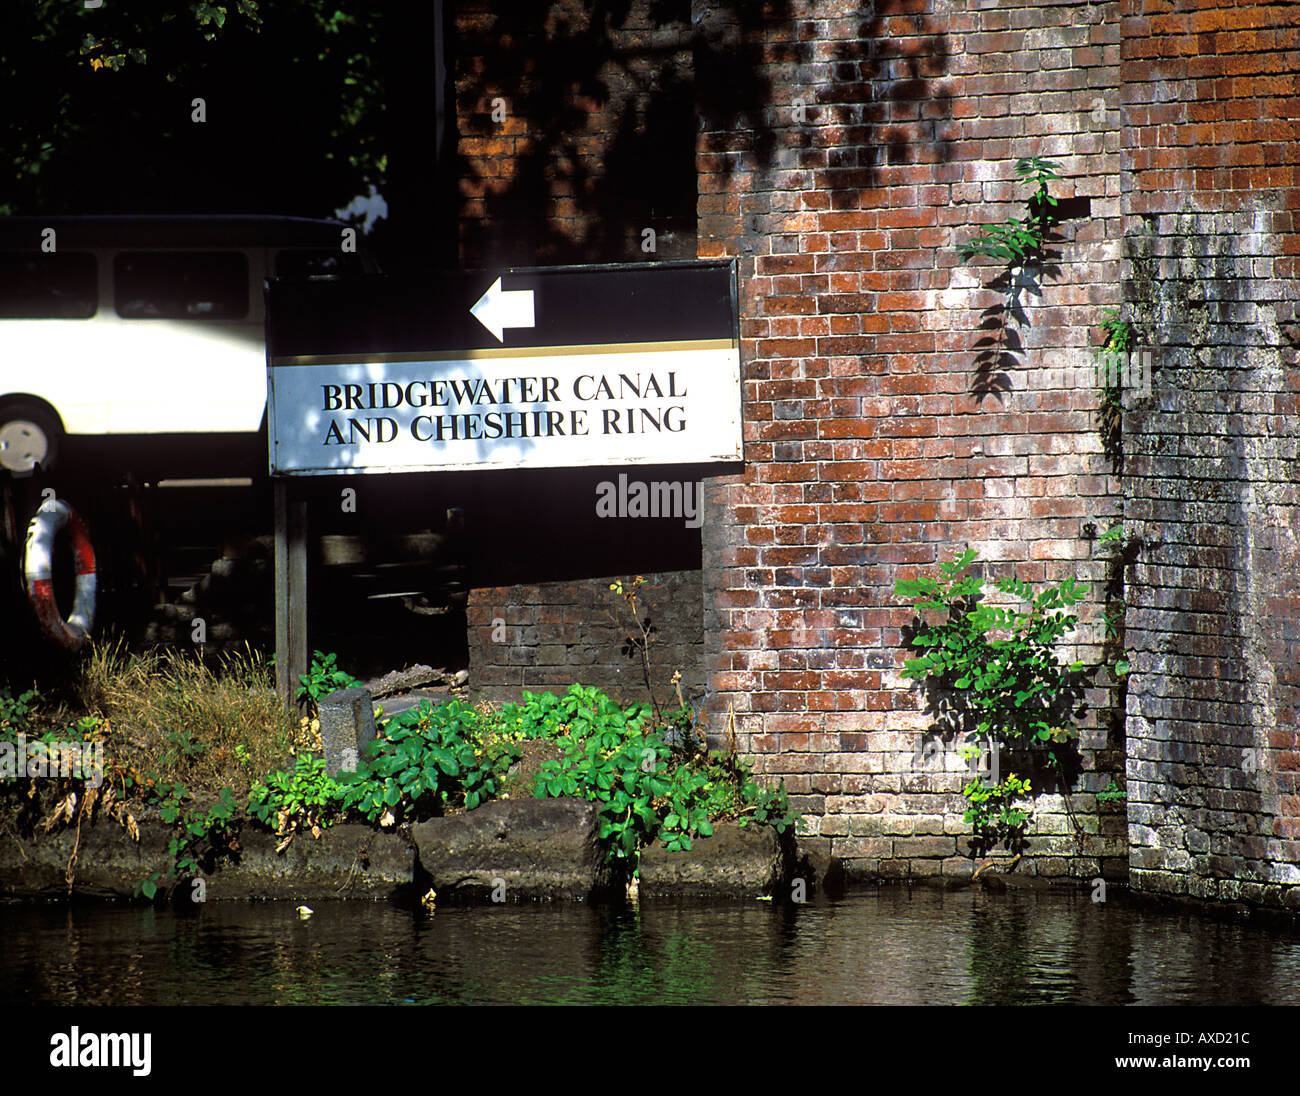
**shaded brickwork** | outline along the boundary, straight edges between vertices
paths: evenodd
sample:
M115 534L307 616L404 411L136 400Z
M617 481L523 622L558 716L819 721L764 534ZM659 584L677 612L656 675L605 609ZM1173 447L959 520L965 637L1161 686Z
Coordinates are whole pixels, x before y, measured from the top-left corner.
M465 265L514 265L694 258L695 197L694 98L688 3L657 0L594 6L574 0L548 4L503 4L471 0L457 5L455 22L461 249ZM646 229L654 231L653 250L646 250Z
M1300 906L1300 670L1300 468L1297 449L1300 372L1296 369L1298 215L1295 74L1300 63L1300 33L1294 6L1127 2L1124 6L1121 98L1124 136L1125 296L1153 362L1152 398L1132 402L1125 415L1125 520L1144 543L1129 582L1128 644L1134 661L1128 696L1128 814L1133 884L1145 890Z
M476 695L492 701L518 700L523 689L563 691L575 681L604 689L624 703L648 701L641 654L630 639L640 636L625 602L608 588L616 579L628 583L630 576L622 575L586 581L558 582L476 589L470 595L468 613L470 672ZM636 612L654 635L650 645L651 681L659 704L676 707L672 675L680 670L683 699L697 704L703 693L700 570L643 574Z
M1096 341L1100 306L1119 303L1118 10L1112 5L887 3L799 4L755 33L701 2L694 7L707 41L758 45L772 86L771 100L747 113L734 104L701 102L699 254L740 256L747 467L743 475L714 481L704 524L705 627L714 713L735 707L744 745L764 773L783 776L812 833L859 873L914 875L970 869L959 790L967 778L954 749L920 764L917 745L935 722L922 691L899 677L908 612L892 594L893 584L973 546L994 575L1014 571L1032 583L1076 574L1100 587L1105 567L1081 528L1116 516L1118 491L1095 430L1096 393L1073 372ZM1083 771L1068 796L1044 794L1024 871L1090 876L1123 873L1122 818L1097 812L1093 796L1121 764L1120 745L1099 715L1108 693L1095 687L1081 745ZM1056 192L1069 200L1044 269L1015 272L961 264L956 250L979 223L1024 215L1026 189L1015 182L1014 162L1035 153L1059 160L1066 178ZM1096 605L1085 607L1076 655L1097 661Z

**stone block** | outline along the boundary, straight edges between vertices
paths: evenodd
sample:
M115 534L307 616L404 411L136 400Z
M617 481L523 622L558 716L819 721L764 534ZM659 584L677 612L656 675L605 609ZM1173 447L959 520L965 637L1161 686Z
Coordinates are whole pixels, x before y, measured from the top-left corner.
M888 838L874 837L863 838L851 837L834 841L832 847L834 855L849 859L869 858L889 861L894 855L894 841Z
M278 841L272 833L246 826L241 833L238 857L221 857L202 876L204 901L281 899L306 902L345 898L384 898L413 881L413 855L407 840L395 833L382 833L361 825L339 825L324 830L319 840L299 833L283 853L275 852ZM138 883L171 866L168 844L175 834L175 827L147 818L139 822L139 842L132 840L120 827L101 821L80 830L74 886L77 893L99 897L131 897ZM65 869L73 847L74 829L63 829L29 840L5 841L0 849L0 894L16 896L66 895ZM188 879L174 886L173 900L187 901L194 892Z
M945 817L942 815L918 816L914 822L913 832L919 836L935 836L944 834Z
M888 815L881 820L881 833L892 836L909 836L913 834L916 820L914 816L906 815Z
M778 835L771 827L752 823L744 827L732 822L716 823L712 837L695 837L689 851L670 851L658 840L643 851L640 866L640 894L642 899L660 897L748 898L772 894L781 886L783 873L782 855Z
M792 878L803 878L808 882L809 890L835 897L842 893L845 885L845 872L842 860L832 854L832 842L827 838L800 838L797 843Z
M571 797L544 799L496 800L465 813L432 819L410 826L420 869L427 875L440 903L491 902L497 896L506 901L549 899L587 900L610 889L614 882L605 852L598 839L598 812L594 803Z
M956 854L956 840L950 836L923 836L921 837L901 837L894 840L895 854L900 857L923 858L936 858L951 857Z
M1052 814L1040 813L1036 819L1035 829L1038 834L1044 836L1066 836L1074 833L1074 827L1070 818L1062 814Z
M385 898L413 882L414 851L407 839L395 832L381 832L364 825L348 824L326 828L319 839L299 832L282 854L275 851L279 840L271 833L245 827L241 834L238 861L222 861L213 875L207 877L207 900L283 899L306 902L345 898Z

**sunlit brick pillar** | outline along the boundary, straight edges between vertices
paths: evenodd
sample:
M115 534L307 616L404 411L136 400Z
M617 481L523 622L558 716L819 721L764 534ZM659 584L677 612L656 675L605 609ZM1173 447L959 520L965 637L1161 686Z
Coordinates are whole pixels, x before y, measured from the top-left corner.
M909 612L892 585L972 545L999 575L1012 570L1031 583L1077 575L1100 589L1105 565L1083 526L1105 528L1118 513L1118 488L1096 432L1096 389L1082 376L1103 306L1119 304L1118 5L795 1L786 15L695 0L700 255L740 258L746 469L712 485L703 529L706 650L715 727L733 713L741 742L765 775L784 778L812 841L864 874L903 875L968 870L959 757L949 753L945 770L918 772L915 753L920 734L934 723L919 689L899 677ZM1122 741L1096 718L1111 694L1096 687L1081 745L1084 771L1069 797L1076 823L1058 794L1041 797L1033 850L1021 870L1090 876L1123 868L1122 826L1098 823L1093 796L1121 766ZM1068 201L1048 270L1018 274L1014 300L994 285L998 267L961 264L957 249L981 223L1025 215L1026 188L1015 181L1014 162L1036 153L1058 160L1065 177L1053 191ZM1100 625L1093 602L1068 654L1096 662Z
M1122 96L1126 299L1152 352L1153 395L1133 403L1126 415L1125 518L1145 544L1133 570L1128 627L1133 669L1128 697L1128 809L1133 881L1139 888L1300 908L1300 478L1297 463L1300 381L1296 358L1300 192L1294 92L1300 40L1294 9L1265 5L1126 0L1123 6Z

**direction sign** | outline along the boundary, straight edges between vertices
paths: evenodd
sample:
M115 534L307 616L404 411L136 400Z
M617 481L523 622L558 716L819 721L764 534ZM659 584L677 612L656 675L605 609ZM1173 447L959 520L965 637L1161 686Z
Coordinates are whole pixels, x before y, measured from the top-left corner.
M534 268L418 280L386 278L274 280L268 290L268 405L271 473L289 476L454 469L733 462L743 459L735 270L731 261L643 265Z

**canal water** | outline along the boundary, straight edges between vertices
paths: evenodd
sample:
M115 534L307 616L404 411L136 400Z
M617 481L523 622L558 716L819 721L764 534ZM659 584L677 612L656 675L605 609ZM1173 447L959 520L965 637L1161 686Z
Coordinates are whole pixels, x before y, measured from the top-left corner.
M1121 896L1099 905L1082 894L939 892L892 886L854 891L840 901L789 907L761 901L707 906L651 903L619 910L557 903L443 909L427 917L381 903L317 903L314 917L301 921L290 903L212 903L187 916L154 909L54 905L0 907L0 1003L193 1005L198 1004L744 1004L748 1003L930 1005L977 1004L1300 1004L1300 935L1128 904Z

